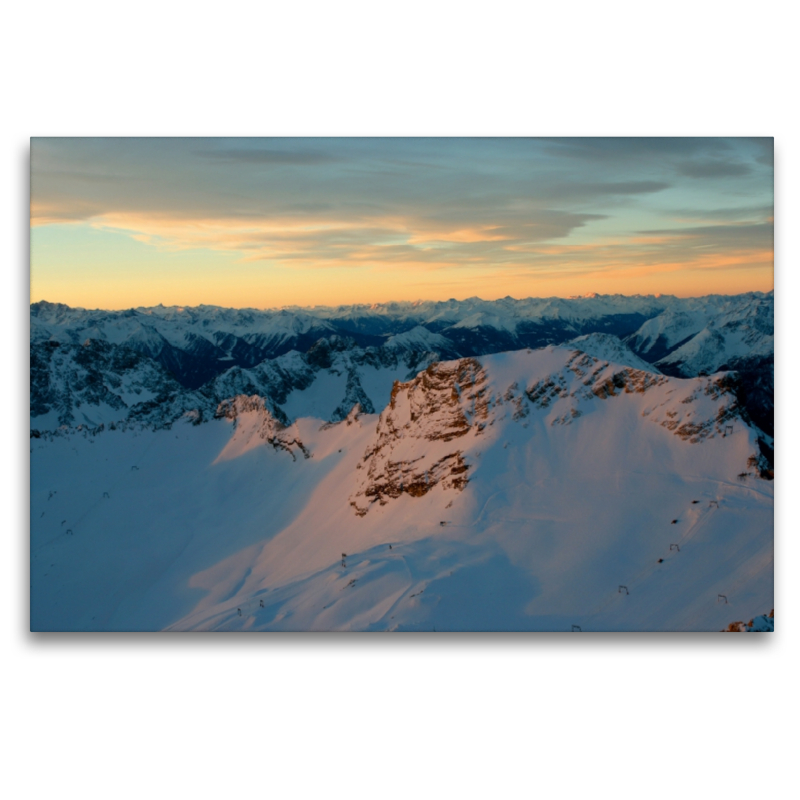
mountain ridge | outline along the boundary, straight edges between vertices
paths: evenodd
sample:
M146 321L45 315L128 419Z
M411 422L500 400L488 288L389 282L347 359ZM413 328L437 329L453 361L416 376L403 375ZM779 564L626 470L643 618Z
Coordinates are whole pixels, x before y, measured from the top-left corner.
M573 342L579 347L607 349L640 368L647 362L654 371L687 377L724 370L741 371L743 384L753 389L742 395L763 429L772 434L774 325L773 293L758 292L731 296L712 295L702 298L595 296L570 300L561 298L447 301L326 307L315 316L309 310L262 312L208 306L135 309L118 312L88 311L42 301L31 305L31 427L38 430L64 424L92 424L92 396L82 396L67 385L47 367L56 352L63 363L76 346L95 343L85 353L97 352L97 365L85 365L97 382L104 369L99 353L103 346L134 351L163 369L161 398L171 398L164 408L195 404L211 414L220 401L236 394L262 394L271 404L272 413L285 422L297 414L282 407L290 395L296 399L327 369L332 391L340 395L326 413L329 421L345 417L356 402L366 410L383 408L393 380L409 378L432 362ZM64 410L52 415L56 394ZM130 412L134 416L150 413L146 405ZM291 401L301 413L307 404ZM86 378L73 371L78 386ZM95 425L107 421L96 412ZM118 382L112 374L106 384Z

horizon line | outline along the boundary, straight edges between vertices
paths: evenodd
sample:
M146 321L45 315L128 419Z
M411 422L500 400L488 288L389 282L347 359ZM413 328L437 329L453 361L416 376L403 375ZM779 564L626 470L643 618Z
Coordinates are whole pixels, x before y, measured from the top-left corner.
M250 306L226 306L204 303L195 305L183 304L166 305L159 303L154 305L122 306L115 308L90 308L42 299L30 302L29 307L41 304L53 306L62 306L71 310L96 311L133 311L155 309L159 308L184 310L188 309L215 308L229 310L267 312L300 309L329 309L362 308L371 309L395 305L416 306L426 304L477 301L487 303L496 303L504 300L518 303L533 300L556 300L575 301L605 298L646 298L659 299L664 298L685 299L700 299L712 297L740 297L746 295L767 295L774 294L774 288L767 291L753 290L731 294L713 293L694 295L679 295L664 293L647 294L635 293L630 295L619 293L606 294L597 292L589 292L585 294L564 296L560 295L516 297L509 295L491 300L474 295L463 298L450 298L439 300L391 300L382 302L327 305L322 304L308 305L289 304L291 305L258 307Z

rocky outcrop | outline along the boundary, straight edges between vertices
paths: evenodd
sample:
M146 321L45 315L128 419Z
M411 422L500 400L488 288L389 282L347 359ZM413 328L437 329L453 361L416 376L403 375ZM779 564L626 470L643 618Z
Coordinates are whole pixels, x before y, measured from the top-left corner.
M447 489L461 490L467 485L469 466L464 459L463 450L453 444L461 438L480 435L485 427L488 414L488 390L485 370L475 358L442 364L433 364L408 383L395 382L389 405L380 416L373 445L367 450L359 467L362 472L357 489L349 500L357 515L364 516L375 502L384 505L390 499L406 494L415 497L423 496L437 486Z
M725 374L718 377L697 379L703 383L693 382L694 390L675 400L663 403L656 410L654 420L678 436L694 444L704 439L725 436L732 431L734 422L742 419L743 412L733 390L733 383L729 375ZM649 416L651 412L647 410L644 415Z
M350 414L354 408L358 407L360 413L375 414L375 409L371 400L367 395L362 386L360 379L356 370L350 369L348 372L345 394L344 398L334 411L331 417L331 422L337 422L346 419Z
M554 418L553 422L569 422L581 414L575 402L594 398L604 401L625 394L645 394L660 387L659 402L643 410L642 415L663 426L681 438L696 443L706 438L726 435L733 421L741 418L745 414L735 394L736 378L727 373L690 382L676 381L660 374L628 367L620 370L588 354L576 352L567 364L566 370L539 380L525 391L524 396L537 408L546 409L558 399L569 400L572 407L559 417ZM581 381L577 388L569 377L570 372ZM525 415L518 409L516 415Z
M241 421L246 419L250 435L254 434L277 450L284 450L296 460L295 449L300 451L304 458L310 458L310 453L301 440L288 428L272 414L262 397L238 395L220 403L214 417L232 420L234 424L234 437Z

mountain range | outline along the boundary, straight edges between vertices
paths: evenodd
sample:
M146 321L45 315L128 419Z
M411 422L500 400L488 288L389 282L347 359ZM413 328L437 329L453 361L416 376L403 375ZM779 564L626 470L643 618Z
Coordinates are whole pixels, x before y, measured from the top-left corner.
M319 412L331 422L344 417L357 401L365 411L383 407L394 379L408 378L434 360L446 360L576 341L577 346L592 347L584 337L605 334L605 347L624 348L625 363L647 363L664 374L687 377L727 370L738 371L744 405L767 435L773 434L774 295L755 292L731 297L612 296L486 301L475 298L463 301L400 303L270 311L245 309L158 307L120 311L90 311L44 302L31 304L31 426L42 431L77 425L95 426L130 419L168 424L189 409L209 414L222 399L241 393L265 396L278 417L287 420L307 410L300 394L314 382L316 395L326 395ZM621 343L609 346L611 335Z
M469 301L256 312L208 308L91 312L43 303L31 305L31 627L35 630L563 630L772 630L773 609L773 294L753 293L734 297Z

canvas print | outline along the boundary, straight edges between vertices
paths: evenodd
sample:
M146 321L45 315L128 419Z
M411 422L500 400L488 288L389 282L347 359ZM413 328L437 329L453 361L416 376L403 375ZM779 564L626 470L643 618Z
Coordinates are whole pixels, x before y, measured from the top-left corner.
M30 446L30 624L33 631L353 631L768 632L774 627L773 564L773 141L769 138L33 138L31 144Z

